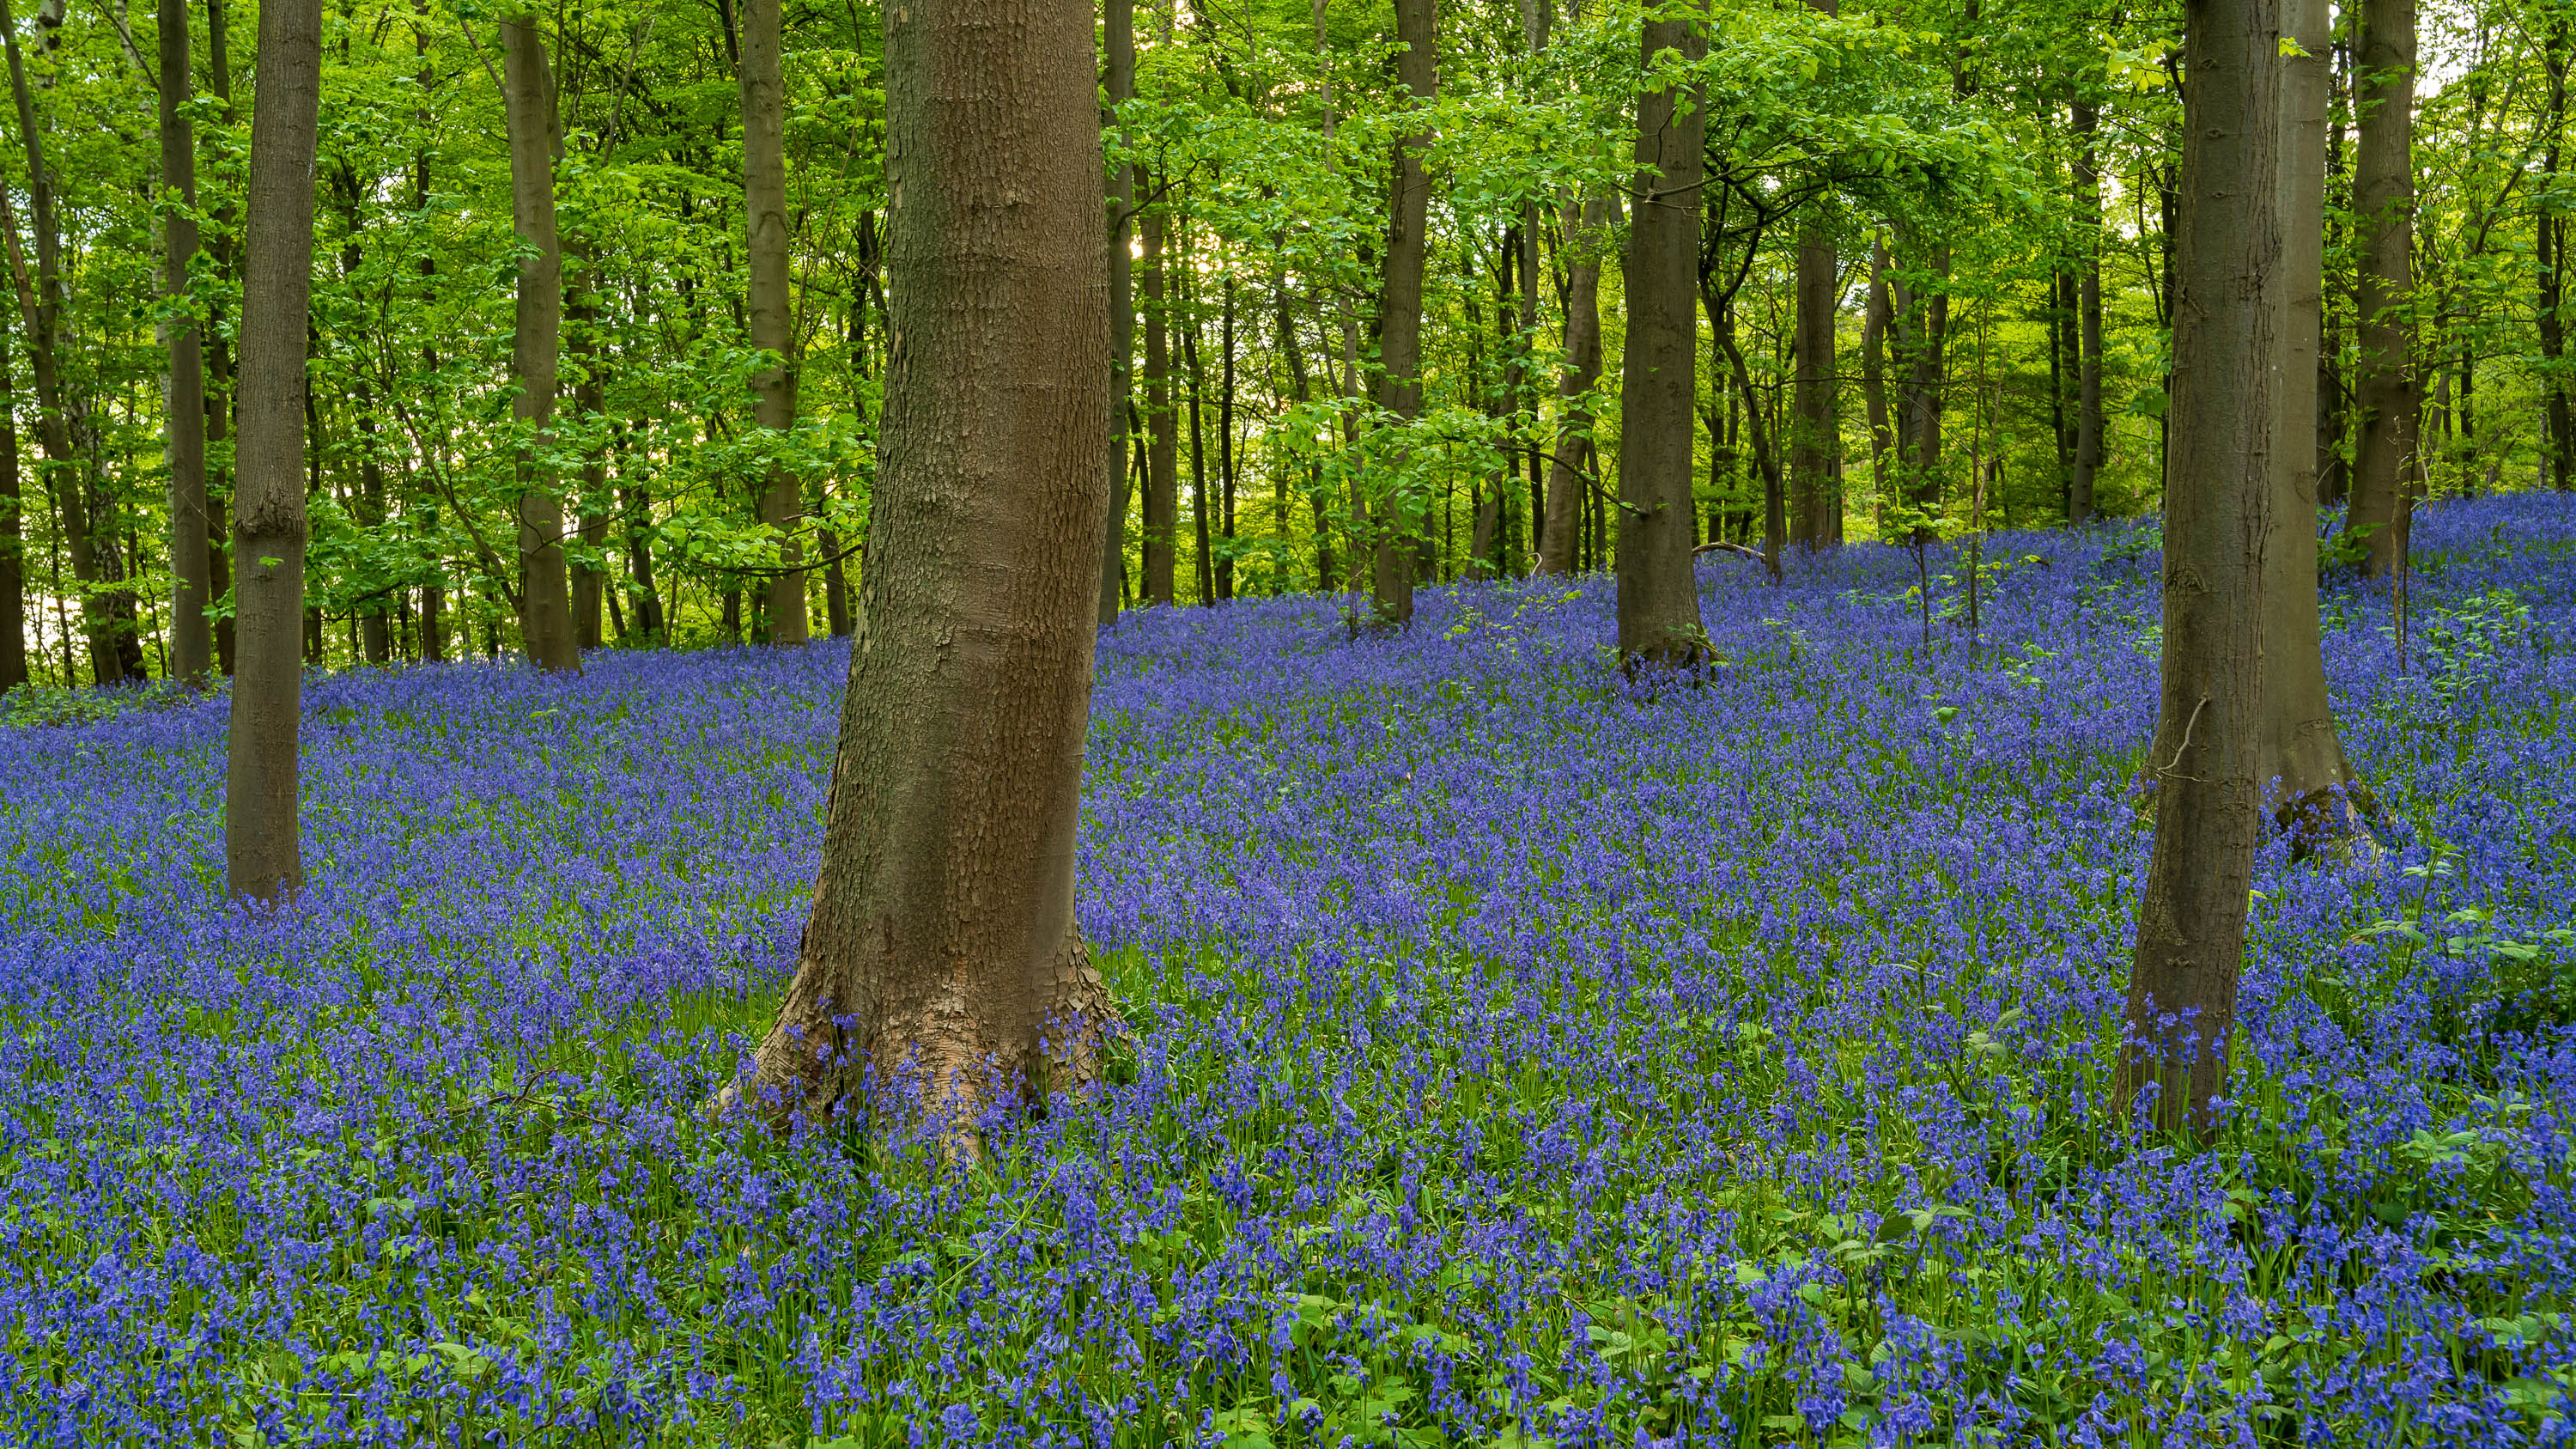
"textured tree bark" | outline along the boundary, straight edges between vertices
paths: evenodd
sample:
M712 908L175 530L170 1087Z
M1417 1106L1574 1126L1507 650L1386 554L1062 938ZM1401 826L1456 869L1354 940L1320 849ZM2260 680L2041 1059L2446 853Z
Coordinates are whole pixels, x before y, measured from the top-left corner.
M2101 281L2101 191L2095 139L2099 129L2099 109L2088 101L2073 107L2073 128L2082 141L2074 169L2081 254L2077 279L2078 340L2075 439L2068 511L2070 523L2081 523L2097 515L2096 482L2102 461L2104 432L2102 390L2103 307Z
M516 232L530 251L518 266L513 355L514 380L519 390L513 415L542 439L550 423L557 393L562 305L562 251L555 218L553 169L558 147L554 91L537 15L527 12L503 19L504 83ZM521 567L520 620L523 642L531 662L553 672L578 673L581 666L572 626L566 558L562 547L564 512L556 481L534 457L523 456L519 462L518 549Z
M212 673L212 638L205 606L212 602L205 465L205 418L201 337L192 321L173 321L166 329L169 369L165 402L165 449L169 474L173 579L170 673L193 686L204 687ZM180 0L161 0L158 13L159 125L162 185L178 202L164 217L164 295L174 301L187 295L190 262L198 250L198 227L190 211L195 205L193 129L183 109L191 90L190 41L186 10Z
M1082 1088L1114 1016L1073 918L1075 834L1091 672L1106 439L1099 412L1109 341L1098 116L1089 7L1078 0L905 0L885 11L891 323L878 482L818 887L786 1002L756 1057L745 1097L775 1125L826 1118L861 1086L863 1073L918 1093L961 1156L976 1152L975 1120L1019 1095Z
M1131 369L1135 327L1134 258L1128 240L1136 194L1137 168L1124 164L1111 168L1106 203L1108 286L1111 327L1106 423L1111 450L1106 464L1108 508L1105 517L1097 607L1098 623L1115 624L1124 582L1129 483ZM1116 109L1134 99L1136 55L1133 0L1104 0L1105 95L1114 123Z
M2417 448L2418 387L2412 366L2412 218L2415 202L2411 150L2416 34L2415 0L2363 0L2359 13L2357 99L2359 115L2354 200L2358 262L2357 310L2359 315L2357 400L2362 411L2348 525L2365 536L2366 572L2381 579L2395 574L2404 555Z
M1616 564L1618 647L1624 667L1691 665L1704 656L1706 635L1691 561L1696 529L1691 490L1696 427L1697 285L1706 120L1705 99L1697 87L1669 85L1638 94L1630 234L1623 272L1628 313L1622 357L1620 458ZM1687 19L1649 19L1641 27L1642 65L1651 70L1666 51L1689 65L1706 55L1706 37Z
M1424 160L1431 142L1429 109L1437 95L1438 0L1395 0L1397 39L1404 48L1396 58L1397 77L1420 116L1421 128L1397 140L1378 336L1379 406L1402 422L1411 422L1422 409L1421 331L1430 183ZM1417 554L1425 534L1420 516L1426 501L1382 493L1372 500L1372 596L1375 621L1382 626L1402 627L1412 619Z
M1812 549L1833 542L1836 379L1835 335L1839 274L1834 246L1820 224L1811 224L1800 238L1796 261L1795 302L1796 355L1793 404L1795 413L1790 459L1795 505L1791 542Z
M1592 414L1585 402L1598 384L1603 363L1598 298L1599 262L1597 250L1607 219L1607 199L1598 193L1563 208L1567 286L1564 326L1565 363L1558 379L1558 429L1549 461L1536 571L1542 574L1569 574L1577 569L1590 465L1597 456L1591 445Z
M2281 0L2188 0L2185 16L2189 110L2180 168L2184 226L2177 240L2171 472L2164 515L2160 716L2148 763L2156 827L2128 992L2120 1107L2145 1085L2159 1084L2154 1114L2167 1127L2208 1126L2211 1100L2225 1086L2255 849L2261 832L2262 641L2266 556L2272 537L2285 309L2279 176L2281 109Z
M761 428L784 433L794 427L796 409L785 178L781 0L742 0L739 75L744 132L744 171L748 275L746 306L749 342L779 360L754 376L755 418ZM771 468L762 494L761 521L779 534L779 567L786 571L763 579L769 643L801 644L809 638L806 574L800 570L804 550L797 536L803 522L802 491L797 479L781 466Z
M232 896L271 902L301 889L298 767L306 528L304 463L306 371L321 47L321 0L268 0L261 10L246 207L234 525L237 667L230 698L225 805L227 882Z
M2323 259L2328 27L2326 0L2280 0L2285 32L2303 53L2282 56L2280 160L2281 264L2286 323L2282 338L2277 430L2272 459L2272 540L2264 555L2261 724L2254 777L2265 789L2275 819L2304 850L2330 840L2368 840L2359 811L2369 801L2341 746L2322 664L2315 531L2318 507L2318 453L2302 444L2314 427L2323 325Z

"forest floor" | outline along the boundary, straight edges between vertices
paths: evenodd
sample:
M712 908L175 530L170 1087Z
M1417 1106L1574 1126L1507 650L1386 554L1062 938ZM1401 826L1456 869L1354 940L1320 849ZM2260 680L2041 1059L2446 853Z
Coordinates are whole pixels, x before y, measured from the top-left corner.
M1734 558L1702 566L1717 668L1700 688L1619 683L1606 579L1430 589L1408 635L1350 640L1328 598L1132 614L1103 639L1081 858L1080 917L1140 1035L1103 1099L1005 1133L970 1171L917 1144L824 1132L785 1143L697 1113L764 1025L809 895L844 649L598 655L575 682L481 663L337 674L307 691L307 895L290 915L259 920L220 908L221 701L0 733L0 1441L55 1444L1313 1444L2522 1443L2567 1438L2576 1368L2576 511L2554 497L2439 505L2422 518L2402 665L2386 592L2330 587L2326 645L2346 740L2384 808L2384 844L2350 860L2262 861L2231 1105L2206 1151L2130 1131L2106 1091L2148 833L2127 792L2153 712L2155 554L2137 529L1990 538L1973 653L1958 606L1967 559L1936 551L1927 626L1904 553L1863 546L1804 562L1776 590Z

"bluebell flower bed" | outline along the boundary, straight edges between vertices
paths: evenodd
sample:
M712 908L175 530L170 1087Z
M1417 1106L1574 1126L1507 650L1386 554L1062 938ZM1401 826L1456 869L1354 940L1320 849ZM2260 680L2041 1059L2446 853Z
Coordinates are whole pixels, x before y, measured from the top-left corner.
M2129 784L2154 712L2154 556L2136 531L1995 536L1984 548L1973 654L1960 604L1970 558L1936 549L1926 612L1907 556L1872 546L1800 562L1777 590L1735 558L1702 565L1716 669L1698 686L1620 681L1606 579L1428 590L1408 635L1351 640L1331 598L1130 615L1102 641L1081 864L1081 920L1138 1033L1100 1098L997 1133L979 1165L846 1126L781 1141L698 1112L764 1028L811 888L843 650L599 654L577 682L477 662L315 679L306 726L307 895L288 915L253 919L221 905L221 700L0 730L0 1433L29 1444L1341 1445L2550 1443L2576 1437L2576 1123L2576 508L2525 496L2427 510L2401 645L2387 590L2330 590L2326 649L2346 741L2382 805L2379 842L2343 857L2264 860L2226 1126L2204 1150L2129 1130L2107 1091L2147 833Z

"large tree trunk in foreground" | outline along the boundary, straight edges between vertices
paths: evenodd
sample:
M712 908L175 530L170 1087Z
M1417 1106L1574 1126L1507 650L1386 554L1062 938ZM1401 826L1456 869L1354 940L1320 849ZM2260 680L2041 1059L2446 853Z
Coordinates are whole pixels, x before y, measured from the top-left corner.
M818 889L787 998L756 1059L749 1097L773 1123L827 1117L873 1066L880 1082L901 1078L950 1119L950 1143L971 1154L973 1114L989 1108L996 1069L1015 1090L1076 1089L1090 1078L1109 1006L1073 918L1075 828L1090 686L1105 477L1100 383L1109 363L1102 183L1090 8L1078 0L909 0L886 15L892 354L886 377L879 475Z
M1397 38L1404 49L1396 58L1397 75L1411 103L1421 109L1422 128L1398 140L1393 170L1390 231L1384 262L1382 308L1379 321L1380 406L1404 424L1418 416L1422 404L1421 333L1430 182L1424 160L1431 141L1428 110L1437 93L1438 0L1395 0ZM1373 540L1372 593L1376 623L1399 626L1410 622L1425 500L1385 492L1369 501Z
M762 428L784 433L795 425L796 379L789 357L793 344L789 289L789 248L784 159L781 0L743 0L739 79L743 118L748 277L746 302L749 342L779 360L755 377L756 420ZM774 644L800 644L809 638L806 575L800 570L804 549L796 536L803 523L802 491L796 479L782 467L771 468L762 497L761 521L779 534L780 573L764 579L768 641Z
M1623 664L1682 665L1699 660L1706 640L1692 564L1696 522L1691 491L1696 425L1696 311L1705 117L1704 98L1696 89L1671 86L1639 94L1631 230L1624 277L1628 311L1622 362L1622 433L1617 568L1617 643ZM1705 55L1706 41L1691 21L1651 19L1642 25L1642 63L1650 69L1661 52L1675 51L1688 63Z
M557 132L553 87L537 17L531 12L502 21L505 93L516 234L531 248L518 267L513 358L517 396L513 415L541 439L550 423L557 393L560 347L562 253L555 217L553 170ZM579 672L580 661L572 626L567 565L563 548L564 510L554 477L534 457L522 456L517 514L521 573L519 609L523 642L531 662L554 672Z
M227 878L233 896L272 901L301 889L298 768L305 547L304 409L321 47L320 0L268 0L261 10L246 212L233 527L238 660L230 700L225 810Z
M1132 386L1131 365L1135 320L1133 258L1128 239L1136 190L1137 168L1123 163L1111 168L1106 205L1108 292L1111 320L1110 365L1107 377L1107 507L1103 531L1097 617L1100 624L1116 623L1124 583ZM1107 103L1112 112L1134 98L1135 59L1134 0L1105 0L1104 36Z
M2138 1088L2157 1082L2156 1118L2169 1127L2203 1123L2226 1078L2255 849L2261 832L2262 608L2272 509L2285 311L2280 275L2281 0L2187 0L2188 119L2181 162L2184 227L2177 241L2172 449L2164 522L2160 717L2147 765L2156 814L2153 852L2139 912L2118 1107L2125 1112Z
M2412 367L2411 284L2412 216L2415 202L2411 155L2416 29L2415 0L2364 0L2359 17L2357 104L2360 115L2354 183L2359 277L2357 291L2359 330L2357 398L2363 413L2356 455L2349 527L2364 533L2367 571L2375 578L2392 576L2405 552L2409 496L2416 467L2418 395Z
M165 413L165 446L169 470L173 580L170 674L194 686L204 686L212 672L212 638L205 606L212 602L205 464L205 418L201 337L194 322L182 319L167 324L169 367ZM191 90L189 27L181 0L160 0L158 22L160 80L159 121L163 189L178 201L164 217L164 295L176 301L187 293L190 262L198 250L198 228L188 209L195 205L193 131L183 109Z
M1598 300L1599 261L1597 249L1608 218L1608 199L1596 191L1578 206L1568 202L1562 214L1568 285L1564 331L1565 360L1558 382L1558 427L1548 464L1546 491L1535 572L1566 575L1575 571L1589 481L1586 474L1597 455L1591 446L1592 415L1585 403L1598 382L1603 363Z
M2340 741L2322 665L2315 535L2320 453L2303 442L2313 437L2323 320L2322 268L2328 30L2325 0L2281 0L2286 31L2304 53L2282 57L2281 196L2282 276L2286 315L2272 474L2272 535L2264 554L2261 727L2254 777L2269 790L2274 817L2305 845L2331 838L2366 839L2356 806L2366 801Z

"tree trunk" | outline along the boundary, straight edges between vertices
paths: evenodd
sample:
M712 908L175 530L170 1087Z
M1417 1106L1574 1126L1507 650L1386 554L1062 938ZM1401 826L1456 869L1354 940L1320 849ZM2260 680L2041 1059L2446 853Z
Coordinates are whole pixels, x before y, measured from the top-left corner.
M1183 364L1187 382L1188 441L1195 550L1194 560L1198 602L1203 607L1215 602L1213 563L1211 503L1206 455L1203 401L1205 378L1199 348L1200 317L1195 286L1191 284L1182 337ZM1199 273L1190 263L1185 245L1182 275L1194 281Z
M785 178L781 0L742 0L739 75L744 133L748 341L777 360L754 377L755 419L761 428L783 434L795 426L796 399L789 275L789 240ZM763 580L770 644L802 644L809 638L806 575L801 571L803 510L801 484L782 466L770 468L761 502L761 521L777 533L780 572Z
M1927 513L1938 512L1943 500L1940 460L1946 384L1947 292L1951 250L1945 242L1927 248L1935 292L1918 296L1891 277L1895 351L1901 367L1895 420L1897 449L1906 495L1915 508ZM1913 531L1917 541L1929 541L1931 529L1922 525Z
M1874 490L1879 511L1878 534L1882 541L1887 540L1887 505L1895 495L1888 464L1895 445L1886 382L1886 339L1892 320L1888 257L1883 239L1872 238L1869 292L1863 330L1863 392L1870 428Z
M891 361L886 376L879 475L818 886L786 1001L756 1057L747 1096L771 1122L827 1119L873 1065L884 1090L917 1092L960 1157L974 1155L976 1115L992 1108L996 1068L1014 1093L1078 1090L1092 1077L1099 1035L1115 1019L1074 920L1075 833L1090 684L1106 445L1099 409L1109 347L1098 117L1089 6L1062 0L909 0L886 16Z
M1111 447L1106 465L1108 509L1105 518L1097 605L1098 623L1115 624L1125 577L1132 380L1131 371L1135 329L1134 258L1127 240L1135 203L1138 168L1121 163L1110 170L1106 210L1108 289L1111 325L1106 426ZM1104 0L1104 36L1107 102L1114 122L1116 110L1134 99L1136 55L1133 0Z
M1782 579L1780 547L1785 525L1785 484L1766 421L1768 412L1753 382L1734 333L1732 313L1722 309L1713 290L1704 290L1703 296L1718 349L1724 353L1743 408L1742 416L1750 447L1763 482L1763 508L1764 532L1761 551L1767 579L1776 584Z
M531 252L518 265L513 356L516 419L534 435L519 461L518 548L522 575L519 610L523 642L530 661L552 672L578 673L581 666L573 632L563 540L564 511L555 480L534 454L549 429L557 391L562 303L562 256L555 216L553 170L558 144L554 92L537 15L525 13L503 19L504 81L516 232Z
M2177 241L2172 461L2164 514L2160 718L2148 762L2156 812L2153 852L2139 912L2118 1107L2127 1111L2141 1087L2161 1083L2154 1113L2164 1126L2209 1125L2209 1105L2226 1080L2255 849L2260 835L2264 585L2272 521L2285 311L2280 275L2281 0L2188 0L2185 16L2189 116L2180 166L2185 225Z
M1397 76L1418 116L1420 127L1397 140L1391 182L1390 228L1385 253L1377 344L1381 376L1378 403L1402 425L1418 417L1422 406L1421 335L1430 182L1424 160L1431 142L1429 110L1437 95L1438 0L1395 0L1397 39L1402 48L1396 59ZM1386 492L1371 500L1373 609L1377 624L1401 627L1411 621L1418 552L1426 535L1427 499Z
M1617 578L1617 643L1625 667L1695 664L1705 653L1706 638L1692 564L1695 525L1691 486L1694 460L1697 340L1695 319L1706 120L1704 97L1697 88L1670 86L1638 94L1632 218L1624 275L1628 314L1622 361ZM1675 51L1687 65L1704 56L1707 42L1693 21L1653 18L1642 25L1642 65L1651 70L1661 52Z
M1158 210L1143 217L1143 308L1145 315L1145 397L1147 413L1147 445L1142 554L1144 595L1149 604L1173 605L1177 549L1178 465L1177 419L1171 394L1167 276L1164 260L1166 223Z
M1595 192L1579 205L1568 203L1562 211L1567 287L1564 326L1565 363L1558 380L1558 429L1550 456L1536 572L1562 575L1576 570L1590 486L1586 474L1597 456L1590 443L1593 419L1586 402L1598 383L1603 361L1598 299L1599 262L1597 249L1608 220L1607 198Z
M2416 46L2415 0L2362 0L2356 97L2360 114L2355 173L2359 329L2357 399L2362 412L2349 526L2364 537L2367 573L2376 578L2392 577L2404 556L2417 449L2418 389L2412 366L2412 218L2414 203L2411 142Z
M2073 107L2073 129L2081 140L2075 170L2080 256L2077 280L2077 404L2068 515L2070 523L2081 523L2097 515L2096 486L2103 455L2104 429L2102 394L2103 305L2101 281L2101 203L2099 170L2095 141L2099 128L2099 109L2088 101Z
M239 385L242 401L233 514L238 665L230 697L225 808L227 880L232 896L272 902L301 889L298 768L306 517L304 472L306 371L321 47L321 0L270 0L262 7L246 207Z
M1839 273L1834 247L1821 223L1812 223L1801 235L1796 259L1794 420L1791 457L1795 504L1791 541L1810 549L1832 542L1833 459L1836 448L1836 327Z
M2539 376L2546 395L2545 475L2551 485L2563 491L2576 486L2576 408L2571 408L2564 321L2566 227L2551 185L2534 199L2538 293L2537 324L2543 363ZM2560 168L2567 108L2569 33L2572 22L2564 8L2551 8L2544 32L2542 56L2549 87L2545 125L2547 138L2541 174L2554 183Z
M2322 663L2316 537L2319 453L2304 444L2314 427L2322 327L2328 0L2280 0L2286 33L2304 53L2281 57L2281 274L2287 322L2282 337L2277 431L2272 456L2272 536L2265 551L2262 620L2262 729L2256 743L2255 779L2267 789L2275 818L2305 848L2327 839L2365 839L2357 807L2367 801L2340 742Z
M0 326L0 693L30 681L27 649L24 556L24 523L20 442L16 419L17 398L8 329Z
M212 639L206 608L212 601L205 464L206 437L201 337L192 320L174 320L165 328L169 360L165 413L165 448L169 472L173 585L170 673L191 686L204 687L212 673ZM189 264L198 250L198 228L190 210L195 205L193 128L184 111L191 89L190 40L186 10L180 0L161 0L158 16L161 179L165 194L175 193L177 203L164 216L164 295L176 304L189 293Z

